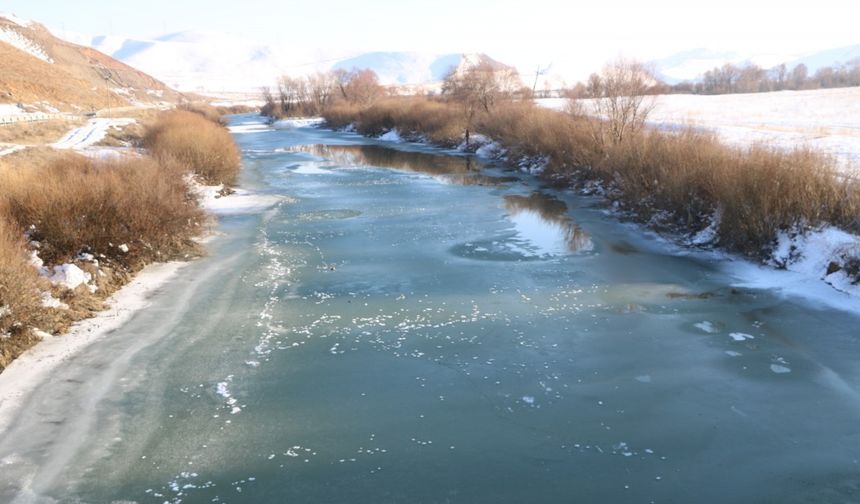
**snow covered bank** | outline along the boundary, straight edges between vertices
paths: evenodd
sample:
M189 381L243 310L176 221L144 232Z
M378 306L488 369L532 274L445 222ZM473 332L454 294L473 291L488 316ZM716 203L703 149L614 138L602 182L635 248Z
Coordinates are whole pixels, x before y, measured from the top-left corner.
M745 274L757 288L782 290L793 295L803 296L803 289L789 289L790 285L815 285L816 294L811 298L841 308L860 311L860 285L856 284L860 276L860 237L832 227L779 236L780 243L767 265L759 266L751 259L731 254L718 254L740 274L736 275L742 282ZM540 175L549 163L548 156L516 154L501 143L484 135L473 135L469 147L462 142L457 150L471 152L479 156L502 161L530 174ZM666 238L680 246L679 254L695 250L716 250L720 247L718 230L720 211L713 215L711 225L698 230L684 230L666 226L659 217L664 213L656 212L655 217L642 225L646 227L676 230L663 232ZM580 189L583 194L605 196L611 200L610 191L598 181L589 181ZM397 142L403 140L402 134L395 129L376 139ZM767 271L767 275L758 274L760 270ZM611 210L611 215L621 215Z
M57 337L42 333L43 340L16 359L0 375L0 432L5 432L14 418L15 412L19 410L27 396L50 376L53 370L62 365L77 353L126 323L137 311L144 308L150 304L149 299L157 289L169 282L182 267L189 263L177 262L150 265L143 270L131 281L107 300L108 309L101 312L93 318L83 320L75 324L67 334Z
M258 193L243 189L234 189L229 194L225 194L224 185L212 186L202 185L192 180L191 182L193 191L197 194L202 206L208 211L218 216L222 216L255 213L266 210L281 202L290 201L283 197Z
M324 119L319 117L312 117L310 118L295 118L278 120L273 123L273 127L276 129L288 129L320 125L324 123Z

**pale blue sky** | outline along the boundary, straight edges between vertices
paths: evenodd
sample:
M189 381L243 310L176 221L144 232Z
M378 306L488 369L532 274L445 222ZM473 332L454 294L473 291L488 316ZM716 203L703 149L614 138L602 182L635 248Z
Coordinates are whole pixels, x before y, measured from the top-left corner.
M683 50L701 47L725 50L802 52L860 43L856 20L860 18L860 2L853 0L722 0L710 2L691 0L612 0L603 2L479 0L394 1L390 0L325 0L319 1L271 0L147 0L132 3L115 0L0 0L0 10L42 22L51 28L96 35L102 34L146 38L179 31L192 30L226 32L263 42L310 47L341 54L375 50L412 50L432 52L482 51L511 62L578 59L589 66L621 53L642 58L656 58Z

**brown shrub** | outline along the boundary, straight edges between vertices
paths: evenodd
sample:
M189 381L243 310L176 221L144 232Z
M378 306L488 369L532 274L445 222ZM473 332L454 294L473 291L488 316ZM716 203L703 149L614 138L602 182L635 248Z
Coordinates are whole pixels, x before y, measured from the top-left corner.
M597 134L601 129L596 119L540 108L529 102L514 102L499 106L477 118L475 130L504 145L515 156L544 156L549 161L544 175L555 180L573 181L596 180L604 183L613 196L646 221L661 212L664 223L680 231L692 232L702 229L717 210L722 214L718 231L720 243L729 249L756 256L766 253L780 230L830 224L852 231L860 231L860 187L840 176L832 159L806 149L784 150L760 145L744 149L725 145L714 136L689 129L676 132L642 130L615 144L604 143ZM456 105L422 98L384 100L364 109L334 106L326 117L334 125L356 124L357 131L375 136L395 127L404 134L422 135L436 143L447 145L459 142L464 127Z
M132 268L149 261L168 258L188 250L190 239L198 230L204 216L178 169L146 158L128 158L99 161L74 155L67 155L47 165L27 170L13 170L0 174L0 185L5 189L0 196L0 207L5 207L10 219L22 229L31 229L31 237L42 244L40 255L47 264L59 263L74 257L80 250L85 249ZM119 245L128 245L129 252L120 251Z
M512 102L496 108L492 114L483 114L478 120L476 131L487 136L500 143L510 150L514 157L523 156L548 156L548 175L570 175L573 170L581 171L591 167L604 155L599 145L593 141L592 132L588 118L575 118L563 113L537 107L531 102Z
M30 319L39 306L39 294L37 286L38 277L35 268L29 264L29 259L23 238L24 234L21 229L10 222L4 212L0 209L0 334L6 333L12 329L12 321Z
M186 102L177 107L178 109L198 114L199 115L216 124L224 124L222 118L223 115L220 109L204 102Z
M215 107L217 111L221 116L235 114L258 113L261 111L261 108L257 106L246 105L242 104L237 104L235 105L219 106Z
M206 183L215 184L235 185L241 165L239 150L227 129L206 119L201 114L180 110L175 110L163 113L144 135L143 144L161 163L177 162L202 178Z
M29 324L39 312L41 305L38 287L38 277L35 269L29 264L29 260L23 240L23 232L9 221L0 208L0 371L14 358L36 341L29 329Z
M422 137L438 145L449 146L457 145L462 141L465 128L465 121L460 111L455 107L439 101L423 98L390 98L373 103L368 107L339 102L326 108L322 114L329 126L336 128L354 124L359 133L370 136L378 136L394 128L407 137Z
M357 121L359 114L364 107L360 105L341 100L336 102L325 109L322 114L327 126L334 129L340 129L348 126Z

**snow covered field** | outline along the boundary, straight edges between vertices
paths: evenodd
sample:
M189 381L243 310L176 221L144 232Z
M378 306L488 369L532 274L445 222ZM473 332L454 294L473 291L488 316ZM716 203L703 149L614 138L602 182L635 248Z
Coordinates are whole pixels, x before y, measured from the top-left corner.
M664 95L656 97L655 107L649 117L649 123L661 127L693 126L715 132L729 144L745 146L758 142L785 147L807 146L834 155L846 171L860 171L860 87L835 89L707 96L701 95ZM547 99L538 101L540 105L556 109L563 109L566 99Z

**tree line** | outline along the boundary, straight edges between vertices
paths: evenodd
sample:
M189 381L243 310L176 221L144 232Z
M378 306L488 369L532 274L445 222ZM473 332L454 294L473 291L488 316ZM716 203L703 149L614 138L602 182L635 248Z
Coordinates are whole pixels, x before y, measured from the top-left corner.
M262 108L262 114L274 118L305 116L318 116L330 105L336 101L344 101L352 104L367 105L379 98L389 94L389 90L380 84L377 74L372 69L354 69L350 71L338 69L327 72L321 72L299 77L282 76L278 79L275 89L264 87L262 93L265 104Z
M750 93L790 90L801 90L834 88L860 86L860 58L848 62L820 68L811 74L807 66L801 63L790 69L784 63L768 70L754 64L736 65L729 63L705 72L700 82L684 82L668 87L667 92L674 93L715 94Z
M399 94L396 89L381 85L377 74L371 69L356 69L349 71L341 69L295 77L283 76L279 78L275 88L262 87L262 96L265 103L261 110L263 115L275 118L305 116L318 116L335 103L344 103L361 107L369 105L378 99ZM481 62L459 71L455 66L449 70L438 93L440 99L463 104L463 113L469 124L480 109L487 112L498 102L516 97L521 98L532 98L531 90L524 86L516 70L510 67L499 67L487 62Z

